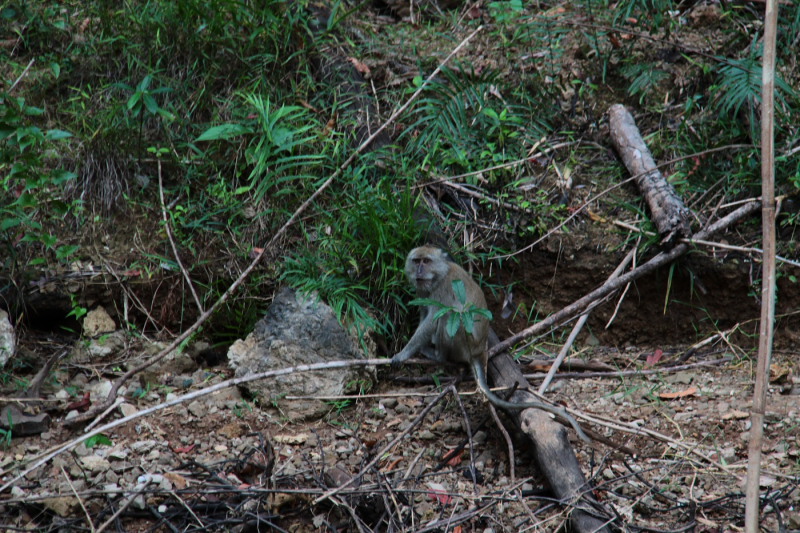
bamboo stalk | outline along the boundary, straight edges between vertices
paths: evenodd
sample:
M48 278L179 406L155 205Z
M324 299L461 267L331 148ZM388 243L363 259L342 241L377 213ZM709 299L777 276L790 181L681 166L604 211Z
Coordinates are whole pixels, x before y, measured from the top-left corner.
M776 40L778 11L777 0L766 0L765 31L763 44L761 127L762 222L763 266L761 296L761 310L758 352L749 444L745 508L745 533L759 533L759 502L761 449L768 382L768 370L770 363L772 347L774 319L775 281L775 212L774 189L774 75L776 59Z

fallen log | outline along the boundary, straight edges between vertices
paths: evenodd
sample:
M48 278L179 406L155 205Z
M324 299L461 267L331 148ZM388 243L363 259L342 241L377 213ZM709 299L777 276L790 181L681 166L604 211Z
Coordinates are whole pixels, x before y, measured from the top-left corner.
M661 239L661 244L667 248L672 248L683 238L691 237L691 230L689 222L689 212L672 186L659 171L631 115L622 104L614 104L609 110L609 131L612 143L631 175L636 176L635 182L648 206L653 222Z
M557 498L564 504L572 507L569 521L571 530L577 533L610 532L606 524L611 519L602 517L604 513L599 512L600 505L591 497L591 493L576 457L567 437L567 429L558 423L547 413L538 409L526 409L521 411L509 411L509 415L532 444L535 458L538 466ZM527 388L529 384L522 374L517 363L513 361L506 351L491 359L488 364L487 375L495 386ZM524 390L517 390L511 397L509 401L520 403L539 400L534 396ZM490 330L489 341L490 348L498 344L499 340L494 332Z

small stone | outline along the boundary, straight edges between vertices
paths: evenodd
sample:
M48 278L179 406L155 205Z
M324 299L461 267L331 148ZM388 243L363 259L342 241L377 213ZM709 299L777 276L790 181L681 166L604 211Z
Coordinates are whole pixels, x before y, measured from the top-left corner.
M88 455L88 456L81 458L81 463L93 473L98 473L106 471L110 468L110 463L105 459L96 455Z
M187 406L188 411L193 415L198 418L204 418L207 412L206 407L204 403L198 401L194 401Z
M112 332L116 330L116 324L103 307L98 307L88 312L84 318L83 327L84 334L89 337L93 337L100 334Z
M418 433L418 438L422 440L432 440L436 439L436 437L432 431L428 430L423 430Z
M142 441L138 441L134 443L130 444L130 449L135 453L146 453L153 449L157 444L155 440L146 440Z
M74 497L59 497L43 500L42 503L45 507L63 518L69 516L74 508L79 505L78 500Z
M730 447L726 447L721 450L721 459L727 463L733 462L736 458L736 449L732 446Z
M123 403L119 405L119 410L121 414L125 417L131 416L138 413L138 409L134 406L128 403Z
M380 401L381 404L385 407L389 409L395 409L395 408L398 404L398 402L396 398L385 398Z

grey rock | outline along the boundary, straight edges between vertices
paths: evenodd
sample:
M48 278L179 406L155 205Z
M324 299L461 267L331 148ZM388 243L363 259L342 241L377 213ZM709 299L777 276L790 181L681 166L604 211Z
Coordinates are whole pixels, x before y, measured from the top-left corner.
M98 307L85 314L83 325L83 332L88 337L93 337L95 336L113 332L116 330L116 325L114 321L109 315L104 308Z
M8 313L4 310L0 310L0 368L4 367L7 362L14 355L16 347L16 342L14 329L9 319Z
M191 403L187 406L188 411L194 416L198 418L203 418L207 413L207 408L205 404L201 402L196 400Z
M385 398L380 401L381 405L382 403L385 408L391 409L394 409L398 404L398 400L395 398Z
M34 415L24 413L15 406L11 405L6 405L0 412L0 428L7 431L10 429L14 437L40 434L47 431L50 425L50 416L46 413L41 413ZM11 420L11 424L9 427L9 413Z
M157 444L156 440L146 440L142 441L138 441L134 443L130 444L130 449L135 453L146 453L153 449Z
M338 360L366 359L365 355L353 338L343 329L331 308L313 295L302 296L285 287L276 296L263 319L256 324L253 332L246 339L235 342L228 351L229 365L234 369L236 378L267 371L307 364ZM266 400L278 402L282 411L293 421L322 416L330 411L330 405L318 400L281 400L282 396L338 396L369 388L376 378L374 367L351 367L312 373L293 373L247 384L248 390Z
M88 456L81 458L80 462L88 469L93 473L97 473L104 472L110 468L110 463L105 459L96 455L88 455Z

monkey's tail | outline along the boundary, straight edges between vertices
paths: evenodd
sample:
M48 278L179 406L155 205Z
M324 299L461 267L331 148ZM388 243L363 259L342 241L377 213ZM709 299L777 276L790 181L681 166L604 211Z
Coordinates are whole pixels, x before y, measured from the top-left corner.
M506 401L497 396L489 389L484 368L478 358L473 358L472 363L474 377L479 387L491 403L497 407L512 410L518 410L530 408L535 408L543 410L562 417L568 421L582 440L586 442L590 442L590 440L583 431L575 419L568 414L563 408L553 406L542 402L514 403Z

